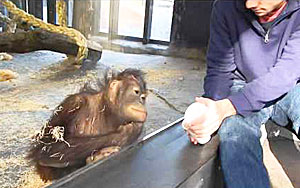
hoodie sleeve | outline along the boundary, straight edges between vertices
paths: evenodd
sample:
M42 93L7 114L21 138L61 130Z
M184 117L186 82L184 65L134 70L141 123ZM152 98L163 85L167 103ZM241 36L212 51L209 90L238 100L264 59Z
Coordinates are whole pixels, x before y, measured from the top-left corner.
M210 98L214 100L218 100L226 98L230 92L230 88L232 85L233 76L233 72L236 68L236 65L234 63L234 51L232 42L231 42L229 30L228 26L226 25L225 14L224 10L228 9L227 4L220 1L215 1L211 15L210 34L209 44L207 54L207 72L206 76L204 80L204 97Z
M239 114L246 116L250 114L263 108L267 103L275 100L282 96L291 90L297 83L300 78L300 26L299 21L293 33L290 36L283 50L281 57L277 61L275 65L265 74L254 80L246 84L242 91L228 97L233 104L236 108Z

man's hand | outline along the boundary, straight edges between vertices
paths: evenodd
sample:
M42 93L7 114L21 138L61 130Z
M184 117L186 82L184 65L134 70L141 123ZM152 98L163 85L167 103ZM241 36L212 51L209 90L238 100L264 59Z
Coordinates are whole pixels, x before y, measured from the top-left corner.
M197 124L192 124L187 127L190 134L192 134L191 141L195 144L197 144L196 138L195 140L194 137L198 138L202 138L207 137L213 134L220 127L223 120L228 117L236 114L236 111L230 100L226 99L216 101L206 98L200 97L202 98L196 98L196 102L202 103L203 104L207 107L207 111L203 114L199 114L201 117L198 122Z

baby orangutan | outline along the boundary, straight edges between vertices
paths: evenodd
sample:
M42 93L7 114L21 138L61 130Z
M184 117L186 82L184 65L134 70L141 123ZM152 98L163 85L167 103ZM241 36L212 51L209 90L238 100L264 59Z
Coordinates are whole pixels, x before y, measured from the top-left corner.
M143 73L139 70L133 69L127 69L122 72L113 75L109 79L106 73L104 84L101 84L100 92L85 86L79 93L68 96L56 109L47 124L43 127L41 132L36 137L36 141L31 148L28 157L31 161L35 163L36 168L42 179L46 181L59 178L84 165L88 162L92 162L103 158L113 153L118 152L121 148L134 142L142 132L142 128L147 116L147 112L145 107L146 93L146 84L143 77Z

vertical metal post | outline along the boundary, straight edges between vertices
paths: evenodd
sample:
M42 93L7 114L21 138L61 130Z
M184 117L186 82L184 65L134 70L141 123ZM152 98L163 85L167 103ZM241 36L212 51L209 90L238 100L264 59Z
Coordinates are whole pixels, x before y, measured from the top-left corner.
M24 6L23 0L11 0L11 2L13 2L18 8L23 9L23 4Z
M119 6L120 0L110 0L110 6L109 23L109 40L114 39L112 38L118 34L118 24L119 10Z
M92 34L95 35L99 33L100 29L100 24L101 8L101 1L103 0L97 0L99 1L95 1L94 4L94 9L95 9L93 17L94 19L93 18L94 22L92 28Z
M56 0L48 0L47 2L48 12L47 16L48 20L48 23L56 24Z
M28 2L29 6L28 9L30 14L31 14L38 18L43 19L43 4L42 0L29 0Z
M25 12L26 10L26 0L21 0L21 10L22 8Z
M73 29L74 28L78 30L86 37L90 37L93 31L93 27L95 11L94 4L95 4L95 0L75 0L74 3L73 25Z
M28 13L32 14L33 16L35 13L35 0L28 0Z
M145 15L144 22L144 26L143 41L142 39L143 43L143 44L147 44L150 40L151 34L152 21L153 9L153 1L155 0L146 0Z
M68 20L69 16L69 10L70 12L69 7L69 0L63 0L65 1L66 9L66 16L65 14L66 22L66 27L68 27L68 22L69 18Z
M84 33L84 28L82 27L84 27L81 20L82 20L83 15L82 13L85 8L84 6L84 2L85 0L84 1L80 0L74 0L73 9L73 20L72 27L77 30L78 30L82 33Z
M72 13L73 9L72 11L73 7L72 4L72 0L64 0L66 4L66 20L67 18L66 23L67 27L70 26L72 26L72 19L69 18L72 18Z
M25 2L24 7L26 12L28 13L29 11L29 5L28 1L30 0L25 0Z
M74 1L72 0L68 0L67 11L67 24L70 28L71 27L73 26L73 22L74 6Z

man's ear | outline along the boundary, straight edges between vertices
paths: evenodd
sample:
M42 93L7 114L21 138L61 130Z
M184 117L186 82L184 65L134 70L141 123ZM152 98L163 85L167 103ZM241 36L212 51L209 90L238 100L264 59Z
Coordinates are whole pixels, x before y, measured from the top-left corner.
M110 102L114 104L116 104L117 103L117 99L121 85L122 85L122 81L116 80L114 80L110 82L108 90L108 97Z

